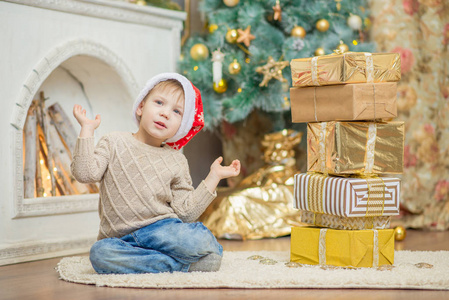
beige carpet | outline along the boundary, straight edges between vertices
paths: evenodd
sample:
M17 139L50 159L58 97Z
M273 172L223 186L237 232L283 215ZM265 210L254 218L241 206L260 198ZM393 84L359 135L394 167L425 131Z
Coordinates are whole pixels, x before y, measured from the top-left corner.
M285 266L289 259L289 252L269 251L245 251L241 252L225 251L220 271L215 273L204 273L200 272L188 273L174 273L126 275L100 275L95 273L90 264L88 257L84 256L68 257L62 259L56 268L61 279L71 282L112 287L157 288L364 288L387 289L426 289L449 290L449 251L396 251L394 268L390 270L379 270L374 268L356 269L324 269L318 266L294 267ZM267 260L257 259L253 260L248 258L255 255L261 256Z

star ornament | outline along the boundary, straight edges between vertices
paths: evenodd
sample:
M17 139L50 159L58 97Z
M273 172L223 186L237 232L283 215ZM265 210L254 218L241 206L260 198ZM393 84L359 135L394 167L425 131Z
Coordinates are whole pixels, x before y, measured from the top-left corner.
M219 50L221 49L218 49L212 53L212 62L218 62L222 63L224 60L225 54L224 54Z
M238 33L237 43L244 43L246 47L249 47L250 45L251 40L254 40L256 37L250 33L251 27L252 26L248 26L245 30L239 29L237 29Z
M264 65L256 68L256 72L264 75L262 82L258 85L261 87L265 87L267 86L269 81L274 78L282 82L287 82L287 80L283 77L282 70L289 65L289 61L281 61L277 62L270 56L269 55L267 64Z
M274 11L274 15L273 19L276 20L280 22L282 21L282 11L279 0L277 0L276 3L276 5L272 7L273 11Z

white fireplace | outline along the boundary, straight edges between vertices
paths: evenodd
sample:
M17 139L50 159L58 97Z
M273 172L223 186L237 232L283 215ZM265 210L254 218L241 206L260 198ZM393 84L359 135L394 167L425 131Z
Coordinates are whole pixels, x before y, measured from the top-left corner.
M130 112L133 100L142 85L152 76L160 72L175 71L180 51L180 39L185 13L149 7L143 7L121 1L107 0L12 0L0 3L0 58L1 62L0 75L0 131L2 138L0 149L0 265L71 254L86 252L96 239L99 221L97 216L98 194L69 195L48 197L24 197L24 152L23 131L28 111L33 100L44 91L46 107L58 102L69 118L78 133L79 128L71 113L73 105L77 102L87 108L91 117L100 113L103 121L97 132L97 138L108 132L115 130L135 131Z

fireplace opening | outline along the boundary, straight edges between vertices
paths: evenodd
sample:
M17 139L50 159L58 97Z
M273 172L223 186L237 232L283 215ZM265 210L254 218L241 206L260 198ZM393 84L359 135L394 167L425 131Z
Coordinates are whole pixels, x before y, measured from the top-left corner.
M24 83L11 119L12 131L13 158L15 185L15 218L20 218L94 211L98 208L99 184L81 184L74 179L70 171L73 152L80 129L79 125L72 113L75 104L79 104L86 109L86 116L93 119L97 113L101 115L101 124L95 131L95 141L105 134L112 131L135 131L135 126L131 117L131 109L134 98L138 91L134 77L123 61L106 47L87 40L73 40L56 47L38 63Z
M113 67L95 57L83 55L76 55L64 61L52 71L37 90L29 107L23 129L23 189L24 199L82 195L99 193L98 184L84 184L77 182L71 174L70 167L73 152L80 128L72 113L74 104L80 104L86 109L88 117L92 119L99 112L102 117L102 123L95 133L97 137L114 130L131 130L132 122L125 112L130 110L129 105L131 98L122 78Z
M23 149L24 198L30 198L49 197L98 193L98 186L95 184L83 184L76 181L72 175L70 169L71 160L77 137L76 131L69 118L60 104L56 102L47 107L46 103L49 99L45 97L44 91L41 91L38 98L33 100L28 112L23 132Z

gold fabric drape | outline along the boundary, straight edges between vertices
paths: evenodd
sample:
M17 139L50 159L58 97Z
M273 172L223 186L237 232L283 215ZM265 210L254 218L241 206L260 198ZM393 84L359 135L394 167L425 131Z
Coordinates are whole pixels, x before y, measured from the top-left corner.
M242 180L236 187L218 190L218 196L201 217L200 220L219 238L244 240L249 239L272 238L290 234L292 226L304 225L300 222L300 211L293 208L293 176L300 171L296 168L294 147L300 143L303 134L290 130L283 130L275 133L266 134L262 142L264 153L263 160L265 164Z
M377 45L377 52L396 52L401 54L402 78L398 83L398 120L405 121L404 172L402 178L402 188L401 192L402 214L396 222L408 227L444 230L449 228L449 50L449 0L370 0L370 6L372 17L371 37Z

